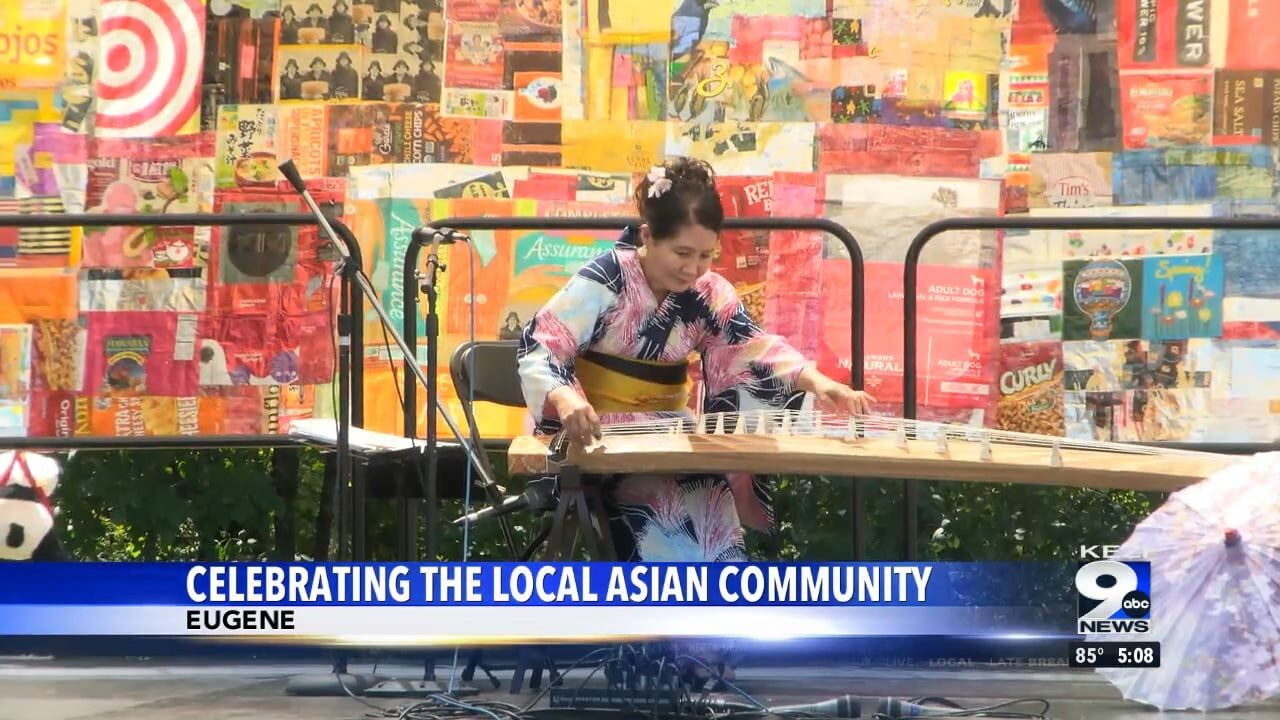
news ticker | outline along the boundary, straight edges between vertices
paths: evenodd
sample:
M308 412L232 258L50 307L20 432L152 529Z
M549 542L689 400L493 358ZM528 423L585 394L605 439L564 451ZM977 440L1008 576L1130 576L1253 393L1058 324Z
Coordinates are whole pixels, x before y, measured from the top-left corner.
M520 563L509 562L427 563L0 563L0 635L259 637L339 642L396 640L397 644L595 640L612 637L729 637L779 639L815 637L990 636L1082 636L1081 640L1151 640L1151 566L1146 561L1095 559L1074 566L1028 563ZM1074 589L1076 608L1060 607L1066 617L1050 622L1043 611L1047 596L1067 600L1045 588ZM1060 624L1076 615L1074 629Z
M1070 643L1068 665L1073 668L1116 669L1132 668L1136 669L1160 667L1161 647L1159 642L1144 641L1138 642L1124 641L1091 642L1085 641L1078 641Z

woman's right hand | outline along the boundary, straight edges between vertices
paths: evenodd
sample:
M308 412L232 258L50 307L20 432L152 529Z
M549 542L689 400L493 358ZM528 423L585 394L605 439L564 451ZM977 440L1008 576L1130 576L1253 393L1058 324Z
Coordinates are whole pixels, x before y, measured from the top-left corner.
M549 398L567 436L585 447L602 437L601 423L596 413L589 403L572 386L561 386L550 393Z

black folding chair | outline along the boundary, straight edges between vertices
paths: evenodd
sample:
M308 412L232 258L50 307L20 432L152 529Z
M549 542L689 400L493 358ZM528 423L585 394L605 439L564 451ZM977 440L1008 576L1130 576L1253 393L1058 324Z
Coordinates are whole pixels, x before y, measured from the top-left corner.
M526 405L519 380L517 359L518 343L514 341L479 341L465 343L457 348L450 359L451 378L462 407L472 443L479 447L481 442L472 401L489 402L508 407L522 408ZM528 686L536 691L541 685L543 669L547 670L551 684L560 683L561 676L550 654L540 649L529 648L518 653L510 688L511 694L520 693L526 672L532 670ZM522 561L529 561L549 536L551 523L548 519L517 557ZM481 651L469 654L468 662L460 677L466 682L471 682L477 668L483 669L495 688L501 686L489 670L483 667ZM487 497L494 506L502 499L496 488L485 488ZM509 547L514 549L515 545L509 535L511 526L500 517ZM488 457L483 455L490 477L496 477Z
M459 346L450 359L450 372L473 442L478 444L480 440L472 400L489 402L509 407L526 407L518 375L518 341L477 341ZM555 539L546 559L557 560L572 560L578 538L577 525L584 522L588 549L593 551L594 560L613 560L612 545L607 539L608 526L601 509L602 502L596 487L583 487L578 475L569 470L561 474L561 498L555 514L549 514L526 546L516 554L514 541L508 539L508 545L520 561L530 561L548 539ZM501 501L501 494L486 486L486 496L492 506ZM577 495L585 496L581 504L574 499ZM473 363L476 378L469 377ZM553 538L557 527L561 532ZM593 520L599 527L592 527Z
M525 404L519 381L516 355L518 347L515 341L486 341L471 343L464 343L457 348L450 359L450 373L452 382L463 409L468 432L473 446L480 448L482 443L472 401L489 402L509 407L523 408ZM517 553L517 546L509 523L505 517L497 517L505 544L513 554ZM493 483L480 486L491 506L502 501L502 488ZM480 457L484 464L489 478L497 477L488 454L481 452ZM473 365L476 377L470 375ZM522 554L519 559L529 559Z

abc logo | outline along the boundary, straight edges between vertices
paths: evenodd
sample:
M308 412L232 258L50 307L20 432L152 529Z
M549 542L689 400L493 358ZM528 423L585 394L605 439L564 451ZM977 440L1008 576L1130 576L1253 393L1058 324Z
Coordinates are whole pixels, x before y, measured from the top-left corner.
M1147 594L1139 590L1134 590L1127 593L1122 601L1121 610L1126 616L1136 619L1148 617L1150 613L1151 602Z
M1083 621L1096 621L1100 627L1108 625L1105 621L1148 620L1151 616L1152 605L1150 596L1151 580L1150 563L1143 561L1100 560L1082 564L1076 574L1075 583L1078 596L1079 619Z

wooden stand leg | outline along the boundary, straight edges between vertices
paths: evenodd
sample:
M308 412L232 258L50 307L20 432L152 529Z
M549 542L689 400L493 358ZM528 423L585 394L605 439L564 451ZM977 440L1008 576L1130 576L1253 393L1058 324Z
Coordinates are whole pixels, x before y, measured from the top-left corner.
M553 517L548 546L548 554L551 559L567 559L571 550L567 544L566 524L570 508L576 503L576 495L581 492L580 474L573 468L565 468L560 475L559 481L560 487L558 503Z
M596 560L602 559L599 539L593 525L594 514L590 506L585 492L580 490L575 495L575 518L577 522L579 534L584 542L589 558Z
M614 544L608 515L605 508L603 494L599 487L592 487L585 490L586 501L592 511L589 517L594 518L594 530L599 532L598 541L600 554L593 559L611 562L618 560L616 548Z

